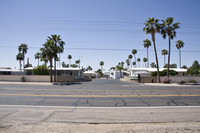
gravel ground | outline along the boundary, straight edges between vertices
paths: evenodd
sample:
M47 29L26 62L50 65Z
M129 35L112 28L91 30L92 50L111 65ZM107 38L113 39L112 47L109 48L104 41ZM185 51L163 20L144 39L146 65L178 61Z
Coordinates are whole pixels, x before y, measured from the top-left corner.
M200 131L200 122L191 122L161 123L143 123L123 124L95 124L75 123L69 123L51 122L31 123L19 123L14 122L16 123L0 123L0 133L48 133L98 133L199 133Z

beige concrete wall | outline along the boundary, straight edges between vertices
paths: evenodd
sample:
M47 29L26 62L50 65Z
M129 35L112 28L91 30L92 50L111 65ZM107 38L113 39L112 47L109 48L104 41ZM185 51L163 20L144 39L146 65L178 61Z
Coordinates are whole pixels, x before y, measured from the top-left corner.
M200 77L195 77L181 76L170 76L171 82L172 83L180 83L182 81L188 82L192 80L194 80L198 82L199 84L200 82ZM140 79L140 83L156 83L157 81L157 77L141 77ZM130 80L130 77L126 76L125 77L125 78L119 80L131 82L133 82L137 83L139 81L135 80ZM161 82L163 78L164 78L166 77L161 77Z
M21 81L21 77L23 76L15 75L0 75L0 81L11 81L20 82Z
M171 83L180 83L182 81L188 82L192 80L194 80L200 83L200 77L195 77L181 76L170 76L169 78L171 79ZM152 79L154 84L155 83L157 82L157 77L141 77L141 81L139 82L144 83L152 83ZM160 77L161 79L162 82L162 79L166 77L166 76L162 77Z
M172 83L178 83L182 81L189 82L189 81L194 80L200 83L200 77L191 77L185 76L187 77L170 77ZM161 79L163 78L165 77L161 77Z
M28 82L50 82L50 76L48 75L0 75L0 81L8 81L21 82L21 78L24 77L25 77L25 81Z

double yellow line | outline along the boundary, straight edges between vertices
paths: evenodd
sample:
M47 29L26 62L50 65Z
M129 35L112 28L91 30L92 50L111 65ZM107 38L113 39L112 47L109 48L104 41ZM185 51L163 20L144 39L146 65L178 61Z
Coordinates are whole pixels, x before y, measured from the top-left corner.
M183 94L177 95L179 94L165 95L48 95L40 94L42 95L38 94L0 94L0 96L19 96L34 97L66 97L73 98L71 97L76 98L82 98L80 97L87 98L85 97L90 98L130 98L145 97L199 97L200 95L200 94Z

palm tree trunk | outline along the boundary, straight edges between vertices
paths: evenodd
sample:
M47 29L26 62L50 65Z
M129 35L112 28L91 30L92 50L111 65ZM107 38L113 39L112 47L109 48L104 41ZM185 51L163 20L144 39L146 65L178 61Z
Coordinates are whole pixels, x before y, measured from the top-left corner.
M168 57L168 61L167 72L167 76L169 79L169 69L170 61L170 57L171 45L170 36L168 38L169 42L169 46Z
M39 57L38 59L38 67L39 65Z
M136 66L137 68L136 56L137 55L134 55L135 59Z
M164 67L166 63L165 53L164 56Z
M179 63L181 69L181 50L179 48Z
M21 60L19 60L20 68L20 70L22 70L21 65L22 67L21 63Z
M69 59L69 68L71 68L71 59Z
M149 58L148 51L148 47L147 49L147 66L149 69Z
M24 71L25 61L25 55L23 51L23 69Z
M56 82L56 58L54 58L54 82Z
M152 38L153 42L155 55L156 59L157 71L157 83L160 83L160 76L159 67L158 60L156 46L155 41L155 37L152 33Z
M53 82L52 73L52 59L50 59L50 82Z

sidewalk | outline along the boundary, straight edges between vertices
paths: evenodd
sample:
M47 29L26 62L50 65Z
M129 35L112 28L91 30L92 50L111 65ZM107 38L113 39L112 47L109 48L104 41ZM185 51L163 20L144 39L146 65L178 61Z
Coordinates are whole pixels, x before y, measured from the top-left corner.
M183 132L186 128L187 133L190 130L194 132L200 132L200 106L177 106L171 107L167 106L159 107L110 107L73 107L51 106L34 106L0 105L0 132L5 131L13 132L16 131L27 131L31 129L35 132L49 132L60 131L68 132L72 131L77 132L106 132L110 131L117 132L135 132L139 131L143 132L147 132L148 130L159 131L161 132L170 129Z

